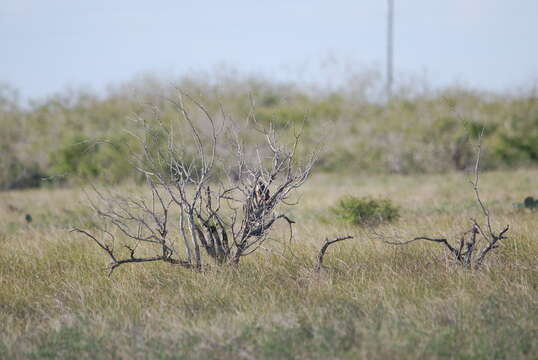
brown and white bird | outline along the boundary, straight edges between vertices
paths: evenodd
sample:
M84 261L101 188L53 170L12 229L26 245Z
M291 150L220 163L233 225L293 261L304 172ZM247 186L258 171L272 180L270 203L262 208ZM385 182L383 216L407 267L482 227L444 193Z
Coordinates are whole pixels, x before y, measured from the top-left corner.
M257 203L260 204L264 203L270 199L270 193L268 188L262 181L258 181L258 182L255 188L255 195Z

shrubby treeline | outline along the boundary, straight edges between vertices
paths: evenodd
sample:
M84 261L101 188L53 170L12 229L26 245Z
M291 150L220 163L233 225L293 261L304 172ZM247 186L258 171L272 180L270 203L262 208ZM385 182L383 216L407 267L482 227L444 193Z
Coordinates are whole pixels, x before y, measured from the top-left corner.
M533 90L515 94L492 94L461 88L455 88L426 92L411 91L407 88L397 92L390 102L378 101L359 89L380 84L348 84L328 90L278 82L235 74L216 82L187 77L174 83L182 90L201 100L209 111L217 114L222 111L239 120L252 121L253 116L261 125L271 122L281 130L302 126L306 137L313 139L324 137L328 147L319 160L318 171L339 172L343 171L413 173L440 172L466 169L473 161L472 141L485 125L483 163L483 169L529 166L538 163L538 97ZM87 177L109 183L118 183L137 176L127 161L127 155L138 143L129 131L133 120L143 113L166 124L178 115L168 99L173 99L178 92L165 81L154 78L144 78L110 89L105 96L85 91L67 91L23 106L12 88L0 87L0 189L34 187L48 183L44 178L54 179L53 183L66 183L70 176Z

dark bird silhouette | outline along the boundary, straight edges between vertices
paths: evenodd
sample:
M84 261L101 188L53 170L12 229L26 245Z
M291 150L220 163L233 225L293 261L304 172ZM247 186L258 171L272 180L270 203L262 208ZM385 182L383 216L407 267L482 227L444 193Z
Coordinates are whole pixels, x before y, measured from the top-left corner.
M31 223L33 219L31 215L30 214L26 214L25 217L25 219L27 223Z

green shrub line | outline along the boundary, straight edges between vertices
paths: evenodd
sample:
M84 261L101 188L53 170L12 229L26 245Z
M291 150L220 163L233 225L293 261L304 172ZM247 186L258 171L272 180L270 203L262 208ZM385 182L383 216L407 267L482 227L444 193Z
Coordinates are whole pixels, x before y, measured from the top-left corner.
M249 78L238 75L237 80L216 84L201 79L179 80L178 87L197 96L216 119L221 115L220 103L227 114L252 126L266 126L270 123L287 133L290 141L300 127L311 147L318 146L320 138L328 145L319 160L317 171L337 173L441 173L449 171L463 171L473 166L473 141L485 127L482 166L483 170L536 166L538 162L538 99L532 91L516 94L489 94L462 88L449 88L422 94L398 92L389 103L381 103L352 91L357 84L351 84L335 90L314 91L296 84L280 84L271 80ZM102 96L82 91L66 91L44 100L32 102L24 107L6 91L0 91L0 190L33 187L44 184L43 178L61 176L68 179L73 175L116 184L135 176L127 162L130 146L137 146L129 131L138 114L167 125L178 120L178 110L165 98L174 98L174 89L168 89L158 81L152 79L129 83ZM192 145L192 139L183 139L178 128L178 146L188 147ZM128 88L148 89L136 94ZM157 133L155 146L162 146L166 141L159 142ZM245 138L246 143L257 139Z

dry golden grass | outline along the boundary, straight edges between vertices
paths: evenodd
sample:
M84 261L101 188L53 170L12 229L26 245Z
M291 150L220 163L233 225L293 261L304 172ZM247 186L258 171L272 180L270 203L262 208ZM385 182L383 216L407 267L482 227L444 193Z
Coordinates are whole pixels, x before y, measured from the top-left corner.
M364 358L373 359L458 358L489 359L494 358L537 359L538 352L538 214L514 209L513 204L528 195L536 195L538 170L485 173L482 179L482 193L493 213L495 227L511 224L510 238L488 258L484 267L476 272L450 264L443 248L433 243L416 243L403 247L386 246L370 229L349 226L335 221L328 210L344 194L389 197L402 208L401 217L396 223L379 226L374 232L406 239L419 235L458 235L469 227L469 216L480 216L471 188L462 174L415 176L341 177L321 175L314 177L302 193L301 205L290 212L297 221L294 240L290 247L275 246L272 252L262 251L248 258L237 268L210 269L200 273L164 264L125 265L117 269L110 279L104 269L107 259L92 242L68 232L71 226L92 226L79 190L37 190L0 193L0 358L148 358L179 359L269 358L290 359ZM314 259L323 239L344 234L354 235L355 239L332 246L326 256L326 268L319 275L312 271ZM32 214L33 222L25 223L25 213ZM286 239L285 226L277 238Z

